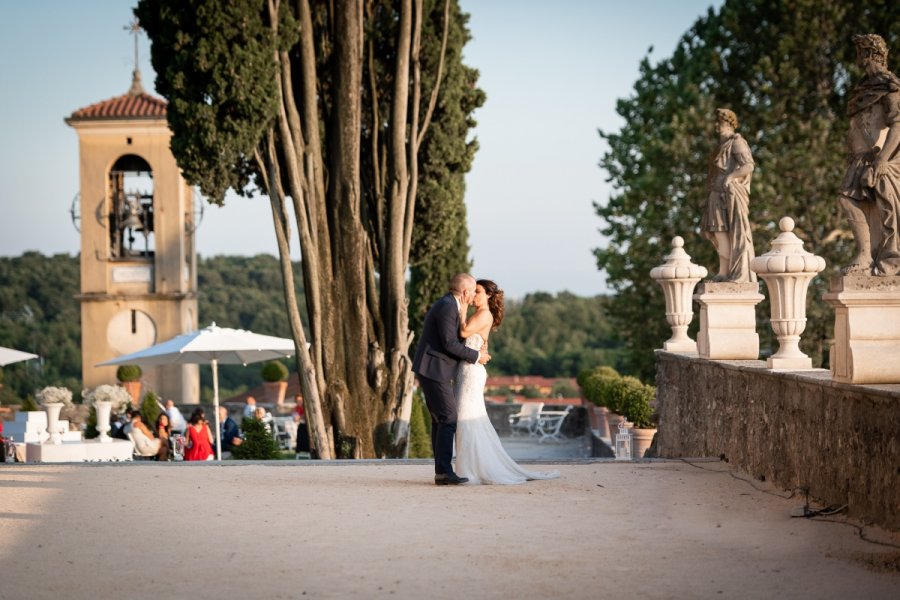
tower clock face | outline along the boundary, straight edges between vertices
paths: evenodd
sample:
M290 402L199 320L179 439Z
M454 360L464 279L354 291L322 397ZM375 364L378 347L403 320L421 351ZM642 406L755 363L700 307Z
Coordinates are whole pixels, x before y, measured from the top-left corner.
M151 317L143 311L132 309L127 309L116 313L110 321L107 328L107 339L111 348L122 354L135 352L153 345L156 341L156 327Z

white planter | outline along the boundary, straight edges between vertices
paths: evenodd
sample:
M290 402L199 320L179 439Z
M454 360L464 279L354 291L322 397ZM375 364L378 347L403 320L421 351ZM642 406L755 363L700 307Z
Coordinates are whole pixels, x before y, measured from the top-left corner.
M809 283L825 266L824 259L803 250L803 242L793 233L794 221L789 217L784 217L778 222L781 233L772 243L772 250L751 260L750 268L764 280L769 291L771 307L771 324L779 343L779 350L767 360L769 369L811 369L811 359L800 350L799 343L806 324L806 302Z
M98 401L95 403L95 407L97 418L97 430L100 434L99 441L107 444L113 440L108 434L111 428L110 421L112 403L108 401Z
M62 438L60 431L59 415L64 404L60 402L56 402L54 403L47 403L43 405L47 413L47 431L50 443L55 444L61 444Z
M693 316L692 297L695 286L707 273L707 269L691 262L690 257L683 249L684 242L683 237L677 236L672 239L672 252L665 256L665 263L651 270L650 275L663 289L666 303L666 319L672 330L672 336L664 344L663 350L673 352L697 352L697 343L688 337L687 330Z

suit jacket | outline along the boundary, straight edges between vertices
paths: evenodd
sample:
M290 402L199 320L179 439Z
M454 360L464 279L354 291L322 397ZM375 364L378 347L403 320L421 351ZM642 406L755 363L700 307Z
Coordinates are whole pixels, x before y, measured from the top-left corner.
M420 376L437 381L450 382L454 377L459 361L464 360L470 363L477 362L480 354L478 350L467 348L459 337L459 311L457 303L452 294L447 294L432 305L425 317L421 339L419 340L413 363L413 371Z
M238 426L234 420L229 415L222 424L222 451L231 451L233 447L232 440L236 437L240 437L240 434Z

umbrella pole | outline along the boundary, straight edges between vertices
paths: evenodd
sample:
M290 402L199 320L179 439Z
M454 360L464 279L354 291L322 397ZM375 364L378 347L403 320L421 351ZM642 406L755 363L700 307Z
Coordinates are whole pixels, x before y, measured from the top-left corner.
M218 380L217 359L211 359L211 365L213 378L214 398L215 429L216 451L218 461L221 461L221 435L219 417L219 401Z

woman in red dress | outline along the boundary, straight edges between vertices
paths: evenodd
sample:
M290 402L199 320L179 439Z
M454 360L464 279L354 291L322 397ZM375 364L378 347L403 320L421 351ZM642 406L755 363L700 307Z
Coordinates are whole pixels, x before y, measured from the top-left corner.
M212 444L213 440L211 431L205 417L203 409L198 407L193 412L190 418L186 433L186 439L187 447L185 451L184 459L188 461L208 460L213 458Z

